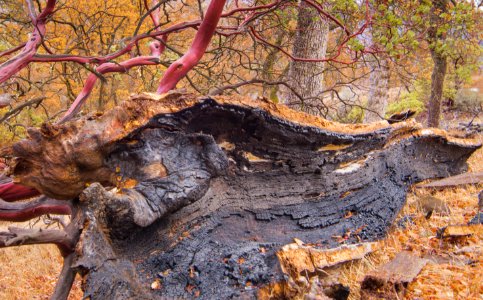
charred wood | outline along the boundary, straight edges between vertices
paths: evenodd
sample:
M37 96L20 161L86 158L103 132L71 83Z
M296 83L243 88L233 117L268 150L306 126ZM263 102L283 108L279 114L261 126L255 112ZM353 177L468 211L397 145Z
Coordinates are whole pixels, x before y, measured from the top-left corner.
M192 95L173 92L161 96L145 94L136 96L103 115L93 115L61 125L45 125L39 130L29 130L30 138L15 145L12 150L15 160L12 173L17 181L55 199L78 199L73 203L85 219L77 224L82 230L72 267L85 277L84 293L94 299L114 299L168 297L199 297L204 299L254 296L259 289L284 279L275 253L295 237L322 248L383 238L405 201L407 188L414 183L431 178L446 177L466 171L466 160L480 145L479 141L454 137L441 130L423 128L412 120L391 125L385 121L362 125L344 125L296 112L277 104L232 97L197 98ZM159 288L150 291L153 281L160 281Z

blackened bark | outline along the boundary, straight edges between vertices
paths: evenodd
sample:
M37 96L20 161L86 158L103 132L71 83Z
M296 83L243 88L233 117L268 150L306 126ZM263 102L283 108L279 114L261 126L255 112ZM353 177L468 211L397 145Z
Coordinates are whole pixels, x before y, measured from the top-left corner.
M284 279L274 252L295 238L324 247L339 245L334 237L354 232L346 242L367 241L382 238L405 201L407 188L413 183L429 178L449 176L466 170L466 160L480 145L477 141L455 138L440 130L424 130L415 122L404 122L391 125L385 122L365 125L343 125L289 110L280 105L237 98L218 97L196 99L192 96L173 93L165 96L138 96L99 118L88 118L69 124L55 126L13 147L18 161L14 170L22 180L51 195L79 195L81 185L90 185L81 194L77 203L78 210L84 212L83 230L76 248L76 259L72 266L85 276L84 294L94 299L107 299L197 297L204 299L239 297L253 297L261 287ZM67 165L74 180L62 174L35 171ZM51 158L53 153L62 153L68 144L77 146L68 148L71 152ZM107 178L99 178L105 186L92 182L107 173ZM150 288L154 281L160 281L155 290ZM61 188L52 184L56 181L62 182Z
M83 218L80 220L83 224L83 230L78 244L76 250L76 256L71 266L84 277L83 282L84 297L90 299L153 299L156 297L149 292L149 285L143 288L137 275L132 261L123 258L118 255L112 246L111 233L111 228L107 227L109 217L115 218L115 215L109 216L106 208L110 203L110 198L112 194L106 193L97 182L88 187L79 197L79 207L84 213Z

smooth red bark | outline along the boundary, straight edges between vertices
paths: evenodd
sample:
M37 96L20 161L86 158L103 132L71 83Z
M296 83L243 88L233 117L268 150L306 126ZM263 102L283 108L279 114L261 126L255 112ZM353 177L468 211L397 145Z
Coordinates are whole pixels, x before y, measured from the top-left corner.
M40 199L40 200L24 203L10 203L0 200L0 220L5 221L12 221L21 222L26 221L39 216L46 214L54 214L71 215L72 210L69 204L64 201L48 199Z
M152 56L143 56L135 57L119 63L105 63L96 68L96 73L103 74L114 72L118 72L122 73L126 72L132 67L144 65L155 65L159 63L159 57L161 53L166 47L158 41L153 41L150 46ZM82 90L63 117L57 123L62 123L72 119L85 102L92 91L98 79L98 74L90 74L87 79Z
M4 82L14 75L30 63L32 57L36 54L37 50L41 44L46 31L45 22L48 16L49 16L53 13L56 1L54 0L48 0L46 6L40 15L36 16L34 8L29 6L29 11L32 21L35 30L33 31L21 52L9 60L0 65L0 83Z
M19 45L10 49L8 49L4 51L0 52L0 57L5 56L6 56L13 53L18 51L24 47L26 43L23 43Z
M31 198L41 194L35 189L14 183L11 181L6 183L0 184L0 198L8 202L11 202Z
M212 0L207 10L204 18L196 34L192 44L188 51L179 59L172 64L165 73L158 87L157 94L165 93L175 88L177 83L197 64L204 54L214 34L222 13L226 0Z

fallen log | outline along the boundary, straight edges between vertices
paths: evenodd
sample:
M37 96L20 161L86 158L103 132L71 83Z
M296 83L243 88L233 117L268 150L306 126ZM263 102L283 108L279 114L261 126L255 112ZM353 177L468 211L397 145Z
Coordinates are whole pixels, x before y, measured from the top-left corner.
M266 101L231 97L198 97L188 94L173 92L161 96L147 94L137 95L105 114L88 116L62 125L43 125L40 130L29 129L29 138L14 145L11 151L15 161L11 169L16 182L34 188L50 198L71 201L76 213L73 217L80 235L70 267L83 275L85 296L94 299L114 299L166 297L198 297L206 299L252 296L261 288L284 279L276 255L281 246L297 238L321 248L335 247L341 244L382 239L405 202L407 189L411 184L425 179L449 176L466 171L466 160L480 145L479 141L454 137L441 130L423 128L412 120L391 125L384 121L366 125L344 125L294 111Z
M483 183L483 172L476 172L472 173L468 173L460 174L446 178L445 178L428 183L424 184L419 184L415 186L418 188L441 188L450 187L467 184L476 184Z

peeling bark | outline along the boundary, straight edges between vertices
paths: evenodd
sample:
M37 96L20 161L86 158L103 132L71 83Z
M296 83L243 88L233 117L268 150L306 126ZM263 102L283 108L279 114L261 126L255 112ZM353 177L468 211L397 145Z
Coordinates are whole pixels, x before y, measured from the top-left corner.
M84 294L94 299L114 299L170 297L188 298L198 296L203 299L253 296L261 288L284 279L275 252L295 237L323 248L362 241L372 241L383 237L405 201L407 188L417 181L457 174L466 170L466 159L481 145L477 140L455 138L440 130L428 130L411 121L391 125L386 122L358 125L344 125L290 110L282 105L233 97L196 98L192 95L172 92L164 95L139 95L101 116L91 116L61 125L44 125L41 130L31 130L29 139L14 145L15 166L12 171L18 181L56 199L80 199L73 204L85 217L78 223L82 230L72 267L85 277ZM151 282L160 281L159 289L150 291Z

